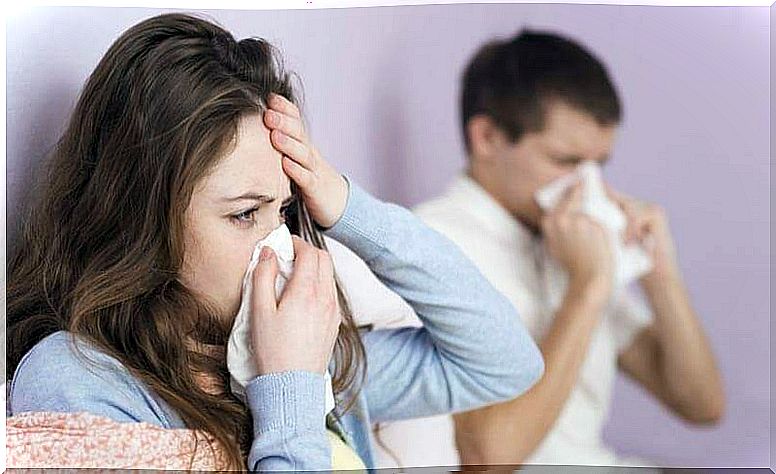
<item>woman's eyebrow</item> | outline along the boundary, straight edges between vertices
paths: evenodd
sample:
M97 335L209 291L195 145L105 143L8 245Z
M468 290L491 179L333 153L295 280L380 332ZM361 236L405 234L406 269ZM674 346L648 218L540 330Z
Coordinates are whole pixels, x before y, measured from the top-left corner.
M233 197L225 197L220 200L226 202L230 202L242 200L252 200L257 201L263 203L270 203L275 201L277 197L269 195L252 193L246 193L241 195Z

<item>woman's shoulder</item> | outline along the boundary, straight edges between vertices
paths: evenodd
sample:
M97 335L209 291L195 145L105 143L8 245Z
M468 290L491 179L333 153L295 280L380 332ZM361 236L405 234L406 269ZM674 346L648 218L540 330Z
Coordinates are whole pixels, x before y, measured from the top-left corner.
M62 330L49 334L36 343L22 358L15 372L13 380L17 379L17 375L31 370L40 374L68 376L72 374L72 369L86 370L88 366L87 361L96 363L92 370L124 369L118 360L102 351L73 333Z
M68 412L86 412L107 417L119 422L148 422L167 428L182 427L179 418L140 381L134 377L120 361L93 346L84 340L67 331L58 331L43 338L22 358L11 380L8 404L11 414L33 411Z

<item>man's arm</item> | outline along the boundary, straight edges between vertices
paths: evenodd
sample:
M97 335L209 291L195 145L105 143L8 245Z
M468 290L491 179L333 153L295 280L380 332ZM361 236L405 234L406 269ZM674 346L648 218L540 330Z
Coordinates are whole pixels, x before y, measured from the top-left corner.
M563 302L555 317L549 331L539 346L545 361L545 370L543 378L527 392L516 399L474 411L455 415L456 440L463 465L500 464L520 464L532 453L555 423L576 382L594 330L610 297L613 270L611 249L603 228L580 212L581 189L578 185L567 193L562 202L542 219L542 233L549 253L569 274L569 282Z
M692 308L677 262L676 252L665 212L658 206L640 201L609 190L610 195L618 202L628 218L625 241L639 241L651 249L654 267L640 282L654 312L654 324L639 333L629 347L619 356L618 363L623 371L642 385L681 417L694 423L713 423L719 421L723 414L725 402L723 384L708 342L697 316Z
M553 426L577 381L581 366L588 349L592 333L598 323L607 298L606 292L592 284L569 289L549 331L539 346L545 361L545 372L543 378L527 392L516 399L477 410L454 415L456 439L462 465L503 464L520 464L533 452Z
M674 269L658 278L651 275L641 282L654 313L654 323L638 333L627 349L619 355L618 364L621 370L644 387L676 414L689 422L706 424L719 422L723 414L725 402L724 391L720 374L716 366L711 349L697 316L691 306L688 295L678 269Z

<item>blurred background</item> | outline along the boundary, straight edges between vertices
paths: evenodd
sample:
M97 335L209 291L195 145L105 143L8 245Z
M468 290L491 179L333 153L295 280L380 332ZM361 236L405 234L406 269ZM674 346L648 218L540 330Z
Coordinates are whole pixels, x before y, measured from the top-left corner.
M459 4L285 11L199 11L240 37L261 35L283 51L287 67L301 76L304 110L314 142L329 161L379 197L410 207L439 193L465 163L458 116L459 81L463 66L482 43L495 37L511 36L522 27L552 30L575 39L596 53L608 67L624 104L625 117L606 176L615 188L662 205L667 210L691 295L710 337L724 376L729 404L723 423L713 428L691 428L676 420L627 380L618 379L611 421L605 439L621 453L645 457L667 466L770 466L769 290L770 286L769 7L684 7L514 4L482 5ZM142 19L170 10L48 7L18 11L7 18L7 240L12 247L27 189L36 179L37 165L50 152L64 126L84 82L110 44L126 29Z

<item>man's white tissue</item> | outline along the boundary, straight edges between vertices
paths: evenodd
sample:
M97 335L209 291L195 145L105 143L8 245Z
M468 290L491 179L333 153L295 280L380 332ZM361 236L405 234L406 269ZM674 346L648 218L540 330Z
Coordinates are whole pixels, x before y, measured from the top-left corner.
M290 231L286 225L281 225L256 244L243 280L241 304L234 322L227 347L227 365L231 376L230 385L232 392L241 400L245 401L245 387L248 382L259 375L254 359L251 343L249 311L250 300L253 288L252 281L252 274L258 262L261 250L265 246L269 247L275 252L279 266L279 272L275 285L276 297L279 297L293 270L294 256L293 242ZM327 414L334 409L335 404L331 382L331 377L328 370L325 374L325 409Z
M615 268L615 272L613 284L615 292L622 289L652 269L652 262L650 256L640 244L624 244L623 239L628 220L618 205L608 197L602 179L600 166L596 162L590 161L585 161L577 167L575 171L546 185L535 194L536 202L545 210L553 208L560 200L568 188L578 181L583 182L582 203L581 210L601 224L608 231L612 248Z

